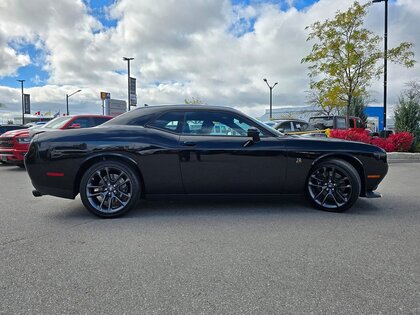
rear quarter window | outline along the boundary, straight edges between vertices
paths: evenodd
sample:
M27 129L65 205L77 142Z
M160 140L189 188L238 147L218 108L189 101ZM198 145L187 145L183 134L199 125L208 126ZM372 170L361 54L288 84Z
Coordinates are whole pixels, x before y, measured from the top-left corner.
M165 113L158 117L154 120L149 123L148 122L148 126L177 133L181 132L182 123L183 125L184 114L183 112L175 111L173 112L169 112Z

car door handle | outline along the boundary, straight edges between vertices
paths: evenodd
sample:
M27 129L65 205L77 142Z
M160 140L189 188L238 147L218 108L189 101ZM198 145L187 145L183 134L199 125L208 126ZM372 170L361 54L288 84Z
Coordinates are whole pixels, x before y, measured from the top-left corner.
M186 146L190 146L191 147L197 145L195 144L197 143L188 141L184 141L183 140L182 145Z

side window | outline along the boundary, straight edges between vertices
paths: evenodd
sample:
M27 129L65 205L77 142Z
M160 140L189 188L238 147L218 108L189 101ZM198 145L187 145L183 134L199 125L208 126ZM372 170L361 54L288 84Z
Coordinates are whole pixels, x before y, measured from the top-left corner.
M291 130L291 125L289 121L285 122L284 122L279 125L277 129L282 131L283 132L290 132Z
M308 129L309 125L306 123L300 123L301 128L299 129L302 131L306 131Z
M292 122L294 129L294 131L304 131L307 127L308 126L304 123L300 122Z
M94 125L95 126L101 125L102 124L109 120L109 118L101 117L93 117Z
M150 123L147 125L160 129L167 130L173 132L179 133L181 130L182 123L184 115L183 112L175 111L177 112L168 112L160 116Z
M240 117L230 113L206 111L197 111L195 112L186 112L183 132L184 134L197 135L229 136L247 136L247 132L250 127L258 128L245 120Z
M77 118L71 122L69 126L76 124L80 125L80 128L88 128L93 126L93 125L92 121L90 117L79 117L81 118Z
M337 117L336 121L337 125L336 128L339 129L346 129L346 121L344 117Z
M354 124L354 119L349 119L349 126L350 128L354 128L355 127Z

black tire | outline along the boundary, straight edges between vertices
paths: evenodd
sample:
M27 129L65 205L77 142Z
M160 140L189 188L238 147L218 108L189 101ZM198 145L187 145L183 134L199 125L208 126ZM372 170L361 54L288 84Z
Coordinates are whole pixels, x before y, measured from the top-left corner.
M87 210L96 215L103 218L114 218L124 214L137 204L141 193L141 188L139 178L135 171L131 167L124 163L116 161L102 161L91 166L85 173L82 178L80 185L80 195L83 203Z
M354 167L349 163L343 160L335 159L331 159L320 162L313 166L307 178L305 190L307 198L313 206L324 211L337 212L342 212L352 207L359 197L361 188L361 181L358 173Z

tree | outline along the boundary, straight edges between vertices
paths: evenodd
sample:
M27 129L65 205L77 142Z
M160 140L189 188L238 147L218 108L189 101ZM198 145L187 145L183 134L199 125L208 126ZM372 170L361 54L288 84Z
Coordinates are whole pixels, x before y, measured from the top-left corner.
M303 58L301 62L310 64L309 69L310 89L319 96L321 108L334 108L347 107L347 113L354 97L364 97L368 95L367 90L373 79L379 79L383 71L383 66L377 62L385 56L380 46L381 38L363 27L363 21L371 2L361 6L356 0L346 12L337 12L334 19L315 23L307 27L310 31L307 41L315 40L317 41L312 47L311 53ZM413 67L415 62L412 50L413 44L408 42L403 42L398 46L387 51L387 58L392 62L401 64L406 67Z
M337 110L336 102L330 98L331 93L325 93L327 92L320 89L312 89L308 91L307 90L308 95L308 99L307 103L317 106L321 108L321 114L326 115L328 116L333 115L338 113L338 108Z
M198 98L193 97L190 99L185 99L185 104L198 105L206 104Z
M395 110L395 128L397 132L408 131L414 136L414 140L413 144L415 148L420 142L420 84L417 82L410 82L407 89L402 92L400 96L398 105Z
M350 106L348 111L348 115L358 117L365 123L367 122L367 116L364 111L365 111L366 105L366 101L365 97L357 96L352 98Z

